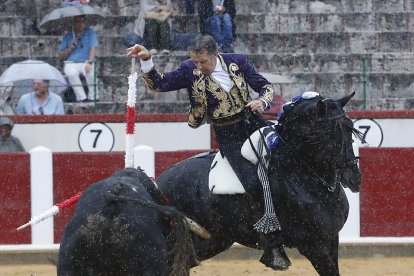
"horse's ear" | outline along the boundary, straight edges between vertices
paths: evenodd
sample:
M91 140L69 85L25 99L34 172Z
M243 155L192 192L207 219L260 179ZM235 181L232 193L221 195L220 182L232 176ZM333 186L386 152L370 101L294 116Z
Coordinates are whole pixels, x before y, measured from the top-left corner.
M337 101L340 106L344 107L355 94L355 91L349 95L339 99Z

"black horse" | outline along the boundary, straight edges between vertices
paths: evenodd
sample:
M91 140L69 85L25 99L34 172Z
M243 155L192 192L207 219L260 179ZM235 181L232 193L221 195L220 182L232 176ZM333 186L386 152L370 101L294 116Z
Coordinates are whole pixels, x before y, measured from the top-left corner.
M361 176L352 146L353 138L352 134L361 139L360 133L353 127L353 123L343 108L355 93L337 100L318 96L308 99L302 98L288 106L278 121L277 132L281 140L278 147L272 151L268 173L273 201L281 226L281 231L274 232L271 244L261 245L259 233L254 230L253 226L263 214L263 205L252 202L249 194L229 195L213 195L208 187L209 170L214 157L214 153L185 160L169 168L158 177L157 184L175 207L205 227L212 235L212 239L204 240L194 236L194 243L198 259L204 260L226 250L235 242L250 247L264 250L263 257L272 255L272 249L282 246L294 247L309 260L320 275L339 275L338 260L338 233L347 219L349 207L343 187L348 187L354 192L358 192L361 180Z

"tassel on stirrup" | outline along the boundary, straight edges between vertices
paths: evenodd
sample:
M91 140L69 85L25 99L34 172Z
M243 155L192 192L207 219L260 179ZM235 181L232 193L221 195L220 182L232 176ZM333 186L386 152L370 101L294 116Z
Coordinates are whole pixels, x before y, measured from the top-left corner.
M281 230L281 227L277 217L275 213L265 213L263 217L253 225L254 229L258 232L261 232L265 234L276 231L277 230Z

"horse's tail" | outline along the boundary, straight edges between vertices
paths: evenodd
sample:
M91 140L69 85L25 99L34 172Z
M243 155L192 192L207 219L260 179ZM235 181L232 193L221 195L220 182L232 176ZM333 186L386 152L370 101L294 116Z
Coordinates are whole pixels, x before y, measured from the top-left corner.
M172 276L189 276L189 269L199 263L192 240L190 230L194 230L190 223L195 223L187 218L184 214L179 211L174 207L165 205L161 205L148 201L146 201L129 197L110 194L113 199L120 201L126 201L135 203L145 207L153 208L154 209L175 222L169 235L169 240L173 241L173 245L168 254L174 256L170 274Z

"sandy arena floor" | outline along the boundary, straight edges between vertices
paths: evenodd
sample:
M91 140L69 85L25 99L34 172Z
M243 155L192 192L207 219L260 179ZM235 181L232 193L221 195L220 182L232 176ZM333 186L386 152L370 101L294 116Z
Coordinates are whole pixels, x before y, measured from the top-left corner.
M258 261L254 260L210 260L202 262L201 265L191 270L191 276L213 276L250 275L265 276L270 275L303 275L308 276L317 275L310 263L306 259L300 258L291 258L292 266L288 271L282 272L276 272L267 268ZM341 275L358 276L376 275L381 276L391 275L406 276L410 276L414 275L414 257L375 257L373 258L346 258L340 259L340 265ZM51 265L2 265L0 268L0 275L5 276L49 276L56 275L55 267Z

